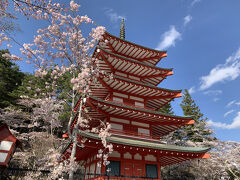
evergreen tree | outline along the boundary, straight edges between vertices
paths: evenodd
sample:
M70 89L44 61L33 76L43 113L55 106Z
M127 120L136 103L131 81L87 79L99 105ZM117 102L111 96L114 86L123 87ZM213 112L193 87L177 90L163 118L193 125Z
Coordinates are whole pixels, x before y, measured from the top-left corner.
M18 97L14 92L22 82L22 80L24 77L24 73L21 72L16 64L10 61L10 60L3 57L1 56L4 54L10 52L7 50L0 50L0 108L3 108L15 103L15 101Z
M211 136L213 132L212 130L208 128L206 123L207 119L206 116L204 119L203 115L204 117L203 113L201 113L199 108L196 104L187 90L185 88L185 92L183 94L183 99L180 105L183 111L184 116L192 116L195 122L193 125L187 125L180 130L181 132L181 136L179 136L179 139L188 140L195 142L201 142L205 140L212 140L212 136Z
M161 108L159 110L160 113L168 114L173 115L174 113L173 109L170 102L168 103Z

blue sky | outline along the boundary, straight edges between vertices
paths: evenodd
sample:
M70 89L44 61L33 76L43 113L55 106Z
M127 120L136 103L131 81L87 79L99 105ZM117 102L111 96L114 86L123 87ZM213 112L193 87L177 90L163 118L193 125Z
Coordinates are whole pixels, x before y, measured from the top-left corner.
M222 140L229 140L240 141L240 69L240 23L239 19L240 15L240 1L236 0L164 0L153 0L149 1L139 0L123 0L119 1L109 0L82 0L78 2L81 4L80 13L83 15L87 14L91 18L98 24L106 27L107 31L114 35L119 35L120 22L122 17L125 18L126 36L126 40L151 48L168 51L168 57L163 59L157 66L168 68L174 68L174 75L169 77L158 86L171 89L188 89L191 93L192 97L200 108L202 113L208 118L212 129L215 129L216 137ZM34 22L26 21L20 18L19 22L22 32L15 34L15 38L21 42L31 42L33 33L44 24ZM183 115L179 105L183 98L177 98L173 104L174 110L177 115ZM32 67L23 63L18 63L23 71L32 72ZM18 54L15 46L10 52Z

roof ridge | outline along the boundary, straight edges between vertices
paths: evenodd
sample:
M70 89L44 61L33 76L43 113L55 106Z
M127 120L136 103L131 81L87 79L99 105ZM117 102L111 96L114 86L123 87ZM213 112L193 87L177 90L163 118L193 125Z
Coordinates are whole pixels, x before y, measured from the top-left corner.
M162 90L174 92L179 92L179 93L183 90L173 90L165 88L161 88L153 85L151 84L147 84L133 80L122 77L115 75L112 76L115 77L119 79L133 83L140 85L142 85L157 89Z
M99 48L107 53L111 54L112 55L116 56L120 58L127 59L125 60L133 61L135 63L141 64L146 66L150 66L148 67L164 70L168 70L172 71L174 69L172 68L163 68L159 67L149 64L147 64L143 62L130 58L122 56L123 55L116 54L105 49L99 45L96 47Z
M118 137L114 136L110 136L106 138L111 142L120 143L128 145L136 146L159 149L164 150L179 151L193 153L198 153L205 152L211 149L209 148L211 147L191 147L172 145L162 144L154 142L148 142L141 140L135 140L127 138ZM99 139L100 141L100 139L97 135L92 133L79 130L78 130L81 135L88 136L88 138ZM190 152L190 151L194 151L195 152Z
M115 36L110 33L106 31L105 34L107 34L121 41L122 41L132 44L136 46L138 46L144 49L150 50L158 53L165 53L168 51L162 51L150 48L144 46L131 42L124 39L118 38L120 37Z
M140 111L154 114L159 115L170 117L174 118L178 118L192 120L194 116L182 116L172 115L164 113L159 112L157 111L153 111L140 108L129 106L125 106L127 105L117 103L110 101L106 101L99 98L97 98L93 96L88 96L91 98L101 102L114 105L122 107L131 109L135 110L139 110Z

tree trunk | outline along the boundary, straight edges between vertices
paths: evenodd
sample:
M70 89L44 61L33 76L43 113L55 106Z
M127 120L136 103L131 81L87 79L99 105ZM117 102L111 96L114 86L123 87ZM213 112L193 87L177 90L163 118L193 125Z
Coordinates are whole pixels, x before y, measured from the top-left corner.
M77 129L79 124L80 124L82 108L82 104L83 100L81 99L80 105L79 112L78 120L73 129L73 134L72 132L73 140L73 145L70 158L70 166L72 166L72 164L75 160L76 151L77 143ZM74 171L71 169L69 173L69 180L73 180ZM73 110L74 112L74 109Z

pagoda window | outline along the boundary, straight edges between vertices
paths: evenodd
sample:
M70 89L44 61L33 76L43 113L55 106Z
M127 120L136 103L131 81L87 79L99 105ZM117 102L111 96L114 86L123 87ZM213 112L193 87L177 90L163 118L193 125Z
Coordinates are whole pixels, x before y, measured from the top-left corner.
M119 124L111 123L111 128L117 130L123 130L123 125Z
M128 120L123 119L119 118L110 117L110 121L115 122L123 123L126 124L130 124L130 121Z
M110 161L110 164L106 166L106 174L110 176L120 176L120 169L121 165L120 167L120 161Z
M135 101L135 106L142 107L144 107L144 103L136 102Z
M142 160L142 156L138 153L134 155L134 159L137 160Z
M124 159L132 159L132 155L128 152L127 151L124 155Z
M126 98L128 98L128 95L120 93L114 92L113 91L113 95L116 96Z
M133 121L131 122L133 126L134 125L144 127L149 128L149 124L145 123L135 122L137 121Z
M141 134L146 135L150 135L150 133L149 129L139 128L138 129L138 134L141 135Z
M128 97L133 100L138 100L136 101L144 102L144 99L142 98L137 97L133 96Z
M145 161L151 161L156 162L157 161L156 157L150 154L149 154L145 156Z
M114 97L113 96L113 101L114 101L118 102L123 103L123 99L122 98Z
M124 125L124 130L132 133L137 134L138 130L138 128L134 126Z
M110 155L109 153L109 157L113 157L120 158L121 156L121 154L117 151L113 151Z
M157 165L150 164L146 164L146 177L149 178L155 178L153 179L158 178L157 167Z

